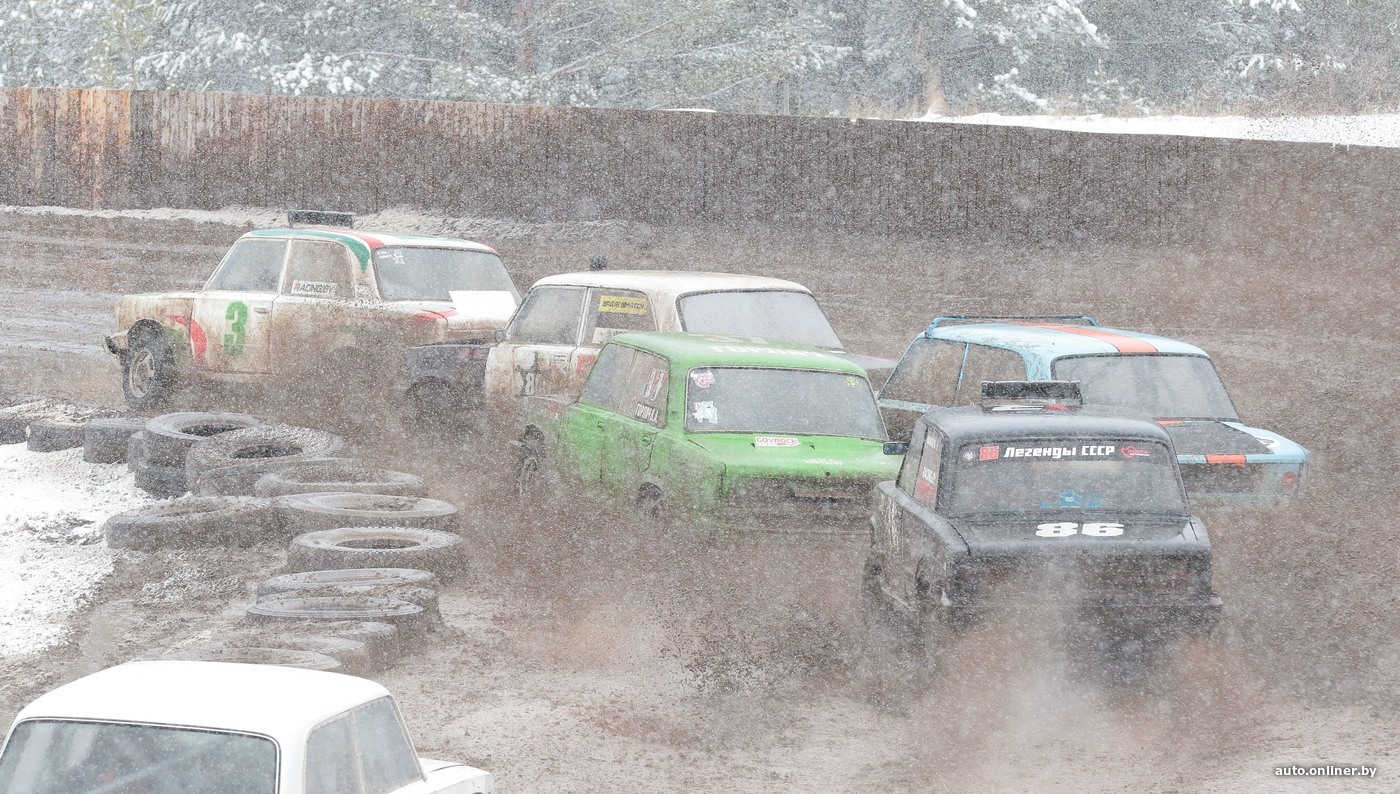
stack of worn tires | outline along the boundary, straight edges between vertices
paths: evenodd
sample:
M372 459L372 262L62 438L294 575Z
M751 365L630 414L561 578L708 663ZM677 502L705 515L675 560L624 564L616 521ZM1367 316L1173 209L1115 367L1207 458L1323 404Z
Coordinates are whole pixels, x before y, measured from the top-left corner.
M143 549L205 545L245 545L271 539L290 540L285 571L258 584L255 603L245 610L251 625L227 635L196 638L170 650L169 657L267 663L369 675L390 665L407 649L420 646L425 636L440 626L437 585L461 574L465 564L455 505L425 497L425 484L414 475L371 468L353 460L330 459L271 469L257 476L217 477L213 480L256 496L194 496L131 512L109 520L108 544ZM217 439L191 446L187 461L223 460L202 450ZM159 521L146 521L143 529L132 529L130 519L157 515L177 526L152 527Z

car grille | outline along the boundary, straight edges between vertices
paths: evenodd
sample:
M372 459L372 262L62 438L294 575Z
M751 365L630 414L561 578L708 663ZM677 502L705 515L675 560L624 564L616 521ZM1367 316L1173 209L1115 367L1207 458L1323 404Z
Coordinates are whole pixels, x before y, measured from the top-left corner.
M730 515L738 519L748 517L760 520L789 517L794 518L863 518L868 512L870 484L862 482L819 480L792 480L761 479L737 482L729 494Z
M1183 464L1180 468L1184 485L1190 494L1236 494L1256 492L1262 489L1264 481L1264 464L1247 464L1243 465L1223 464Z

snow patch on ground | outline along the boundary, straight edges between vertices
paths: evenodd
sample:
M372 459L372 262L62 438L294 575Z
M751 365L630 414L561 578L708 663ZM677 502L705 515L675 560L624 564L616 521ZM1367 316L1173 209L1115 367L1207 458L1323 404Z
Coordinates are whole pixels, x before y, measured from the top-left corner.
M133 476L123 464L91 464L83 461L81 448L47 453L30 452L24 444L0 445L0 658L35 653L65 640L71 619L112 570L112 554L102 542L101 524L111 515L156 501L136 488Z
M1097 115L1077 116L1010 115L987 113L964 116L947 116L931 113L915 120L930 122L1017 126L1117 134L1167 135L1387 147L1400 147L1400 114L1297 116L1267 117L1224 116L1207 117L1153 116L1122 118Z

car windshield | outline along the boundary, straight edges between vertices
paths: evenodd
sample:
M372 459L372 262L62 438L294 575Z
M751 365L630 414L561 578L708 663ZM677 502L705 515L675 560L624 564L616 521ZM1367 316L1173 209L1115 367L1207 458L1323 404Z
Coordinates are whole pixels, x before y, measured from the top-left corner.
M800 291L756 290L699 293L683 296L676 302L682 330L693 333L753 336L807 344L834 350L842 349L841 342L813 296Z
M443 248L392 246L374 250L374 265L381 298L387 301L449 301L453 291L508 291L518 299L518 293L499 257L491 252Z
M35 720L17 725L0 761L0 791L34 794L99 794L138 791L148 794L272 794L276 789L277 747L271 739L249 735L143 725Z
M1055 379L1079 381L1084 404L1122 407L1144 413L1154 418L1237 419L1237 414L1210 360L1201 356L1175 355L1116 355L1061 358L1054 363Z
M1035 513L1047 511L1076 510L1181 515L1187 512L1184 495L1174 471L1175 456L1166 445L1154 442L1075 438L1071 439L1031 439L1014 442L984 442L961 447L953 476L944 482L949 489L945 510L952 515L973 515L987 513Z
M756 433L841 436L883 440L885 435L873 394L866 378L847 373L786 368L703 367L690 370L688 379L685 428L691 432Z

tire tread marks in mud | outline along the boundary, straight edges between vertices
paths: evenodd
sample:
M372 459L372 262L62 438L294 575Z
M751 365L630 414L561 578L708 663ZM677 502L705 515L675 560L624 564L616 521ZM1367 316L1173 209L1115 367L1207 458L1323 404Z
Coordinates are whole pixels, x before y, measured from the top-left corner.
M305 532L352 527L413 527L454 532L458 525L458 509L446 501L428 498L390 495L330 492L298 494L282 497L280 503L285 523L292 531ZM387 563L376 567L396 567Z
M102 527L108 544L112 548L143 550L166 548L189 548L247 546L280 533L280 521L270 499L217 497L211 498L195 497L130 510L109 518Z
M464 562L463 545L460 537L450 532L422 528L377 526L373 527L342 527L305 533L295 536L289 545L287 566L289 571L315 571L357 568L412 568L430 571L446 580L460 573Z

